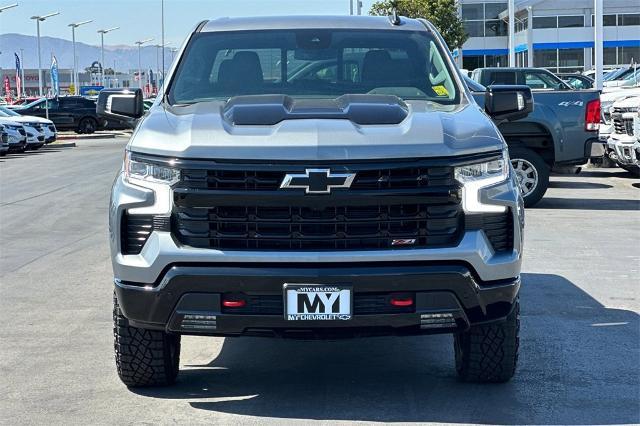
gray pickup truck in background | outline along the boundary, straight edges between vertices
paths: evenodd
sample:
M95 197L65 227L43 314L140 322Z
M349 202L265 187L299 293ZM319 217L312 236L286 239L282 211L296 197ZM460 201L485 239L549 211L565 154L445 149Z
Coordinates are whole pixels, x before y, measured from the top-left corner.
M600 96L598 90L573 90L548 70L535 68L481 68L473 71L472 78L465 80L478 104L484 103L485 85L527 85L532 89L534 100L534 111L529 116L516 121L496 123L508 144L511 161L519 179L524 200L527 207L533 206L543 197L548 187L549 173L555 167L584 165L591 156L592 146L601 144L598 140L598 131L600 120Z

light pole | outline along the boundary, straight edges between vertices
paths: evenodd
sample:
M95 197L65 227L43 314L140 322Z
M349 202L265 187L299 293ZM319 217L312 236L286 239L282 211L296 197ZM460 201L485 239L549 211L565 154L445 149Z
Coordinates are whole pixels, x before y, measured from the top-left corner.
M101 36L101 66L102 70L101 75L101 84L104 85L104 66L105 68L104 61L104 34L108 33L115 30L119 29L121 27L111 27L113 28L105 29L101 29L97 31Z
M164 63L164 47L165 47L170 44L169 42L161 44L157 44L155 45L156 49L156 89L159 94L159 86L160 66L159 55L160 49L162 49L163 61ZM162 69L162 76L164 80L164 69Z
M18 5L18 3L14 3L9 5L4 6L0 6L0 13L4 11L5 10L19 6ZM17 93L18 97L20 97L20 93ZM24 80L22 84L24 85ZM1 55L1 51L0 53ZM1 70L1 66L0 68Z
M138 70L139 88L142 89L142 85L141 64L141 46L146 43L154 40L153 38L137 41L134 43L138 45Z
M163 80L164 82L165 63L164 46L165 46L169 43L165 43L165 36L164 15L164 0L161 0L161 44L163 48L162 51L162 72ZM159 94L159 89L158 92Z
M40 23L46 20L47 18L61 14L59 12L52 13L40 16L32 16L30 19L36 20L37 26L37 40L38 62L38 68L39 90L39 96L42 97L43 95L42 67L41 60L40 35Z
M78 84L77 58L76 56L75 33L75 28L92 22L92 20L87 20L79 22L68 24L68 26L72 28L72 34L73 56L73 78L72 78L74 86L74 94L77 94L79 89Z
M603 85L603 45L604 41L603 24L603 0L594 0L594 22L595 26L594 31L594 48L595 70L595 88L602 91Z
M0 13L4 11L5 10L19 6L18 5L18 3L14 3L9 5L4 6L0 6Z
M516 67L515 56L515 0L509 0L508 3L508 61L509 67Z

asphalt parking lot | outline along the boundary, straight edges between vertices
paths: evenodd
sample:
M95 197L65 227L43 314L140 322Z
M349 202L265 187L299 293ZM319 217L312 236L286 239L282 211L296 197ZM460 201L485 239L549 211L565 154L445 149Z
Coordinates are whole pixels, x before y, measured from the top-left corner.
M183 338L181 374L175 387L164 389L128 390L117 378L113 357L111 308L112 280L107 237L107 211L110 185L121 163L125 138L78 142L76 147L47 146L40 151L0 159L0 390L0 424L243 423L293 424L336 421L348 423L359 421L509 424L640 424L640 181L618 169L591 169L579 175L552 177L552 186L538 207L528 210L523 274L521 351L519 369L513 382L501 385L470 385L457 382L453 364L452 339L449 335L322 342L307 342L257 339Z

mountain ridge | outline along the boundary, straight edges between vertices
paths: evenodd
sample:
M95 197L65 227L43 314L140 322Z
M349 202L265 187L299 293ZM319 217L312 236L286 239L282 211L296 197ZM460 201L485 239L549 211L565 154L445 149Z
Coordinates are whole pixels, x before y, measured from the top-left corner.
M27 69L34 69L38 67L37 50L37 37L35 36L13 33L0 34L0 68L15 68L14 52L20 56L20 49L23 49L24 60L23 67ZM42 68L48 68L51 63L51 55L55 55L60 69L71 69L73 65L73 45L71 40L47 36L41 36L41 46ZM117 71L126 71L138 69L138 46L114 45L105 45L105 67L110 68L116 67ZM81 42L76 40L76 55L78 59L78 69L82 70L101 58L100 45L96 46ZM157 57L161 61L159 50L153 45L143 46L141 50L141 61L143 69L156 69ZM165 67L168 68L171 60L171 52L170 48L164 48L165 56Z

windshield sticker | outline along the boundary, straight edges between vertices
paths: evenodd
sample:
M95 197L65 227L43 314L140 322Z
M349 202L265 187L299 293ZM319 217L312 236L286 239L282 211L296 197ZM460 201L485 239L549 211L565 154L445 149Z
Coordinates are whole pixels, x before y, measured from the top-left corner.
M441 85L438 85L433 87L434 92L440 97L448 97L449 95L449 93L445 87Z

